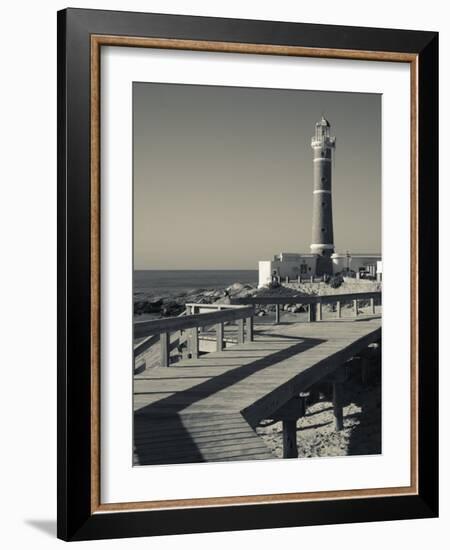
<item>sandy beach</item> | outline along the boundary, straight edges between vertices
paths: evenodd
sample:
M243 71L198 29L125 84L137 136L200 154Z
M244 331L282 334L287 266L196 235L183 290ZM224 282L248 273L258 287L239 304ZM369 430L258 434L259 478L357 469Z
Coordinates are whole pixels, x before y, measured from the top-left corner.
M335 431L335 423L331 398L331 388L322 383L318 396L307 404L306 415L297 421L297 442L299 454L299 458L378 454L382 452L381 441L381 369L374 367L365 383L361 381L360 370L356 364L349 379L344 386L344 429L340 431ZM274 424L258 427L257 432L264 440L276 457L283 458L283 446L282 425L280 421Z

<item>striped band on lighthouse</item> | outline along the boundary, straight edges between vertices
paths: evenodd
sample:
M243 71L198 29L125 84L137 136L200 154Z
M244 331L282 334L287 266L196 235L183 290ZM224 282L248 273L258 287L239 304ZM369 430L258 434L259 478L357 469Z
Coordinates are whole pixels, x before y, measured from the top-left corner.
M314 251L325 249L332 250L334 251L334 244L328 243L316 243L310 245L311 250Z
M333 270L331 257L334 251L333 221L332 214L332 157L336 141L330 134L330 123L322 116L321 120L315 124L315 134L310 141L313 151L314 183L313 196L312 237L310 248L312 253L317 255L316 270L316 275L332 274Z

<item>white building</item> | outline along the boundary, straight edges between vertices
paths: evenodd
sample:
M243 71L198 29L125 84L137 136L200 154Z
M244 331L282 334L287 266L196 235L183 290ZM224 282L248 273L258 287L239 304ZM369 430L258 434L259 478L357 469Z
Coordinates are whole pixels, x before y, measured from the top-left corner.
M301 280L306 281L313 277L317 277L317 265L318 255L314 254L288 253L283 252L275 256L273 260L267 260L259 261L259 278L258 287L267 286L272 280L291 281ZM331 257L333 270L333 274L338 274L349 275L357 277L372 277L381 280L382 266L381 255L359 254L342 254L334 253Z

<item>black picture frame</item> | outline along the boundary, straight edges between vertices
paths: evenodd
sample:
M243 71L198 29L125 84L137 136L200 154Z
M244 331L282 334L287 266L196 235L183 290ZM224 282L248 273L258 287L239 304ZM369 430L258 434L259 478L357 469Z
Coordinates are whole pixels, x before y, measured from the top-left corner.
M252 529L435 517L438 513L438 161L438 33L430 32L321 25L78 9L66 9L58 13L58 443L58 537L65 540L77 540ZM418 297L416 322L418 333L418 491L416 495L221 506L211 506L97 513L92 511L92 487L95 482L92 466L91 432L92 428L91 401L92 390L91 365L92 354L91 323L91 101L91 35L106 35L320 48L354 51L400 52L417 55L418 199Z

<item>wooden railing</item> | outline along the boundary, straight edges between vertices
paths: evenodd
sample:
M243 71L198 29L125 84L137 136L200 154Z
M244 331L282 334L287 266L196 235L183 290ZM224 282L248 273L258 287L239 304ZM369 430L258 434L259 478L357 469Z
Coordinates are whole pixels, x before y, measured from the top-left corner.
M186 314L190 315L192 314L199 313L203 310L214 310L219 311L223 310L228 309L242 308L242 305L233 304L215 303L210 304L208 303L185 303L186 310Z
M151 357L154 350L154 346L159 342L159 334L153 334L144 338L134 345L133 352L135 369L146 368L147 362L149 359L151 362ZM170 350L177 348L183 343L183 335L182 331L179 331L176 338L173 338L170 344ZM187 313L185 309L178 317L185 316Z
M254 310L253 306L230 306L226 304L221 304L219 309L217 304L212 312L189 314L184 316L146 321L139 321L134 324L134 339L159 335L161 366L169 367L171 346L170 341L170 334L179 331L189 331L187 336L189 353L192 358L197 358L199 353L199 328L214 325L216 332L216 351L222 351L224 344L224 323L231 322L237 322L238 328L238 342L253 341L253 320ZM194 306L209 309L207 304L189 304L188 312Z
M237 322L237 343L253 340L255 305L275 305L275 324L280 323L281 313L281 306L291 304L307 306L308 321L312 322L323 320L323 305L330 304L336 304L336 318L342 318L342 304L351 302L353 306L352 310L355 317L359 315L358 308L361 301L369 302L369 314L376 314L375 306L381 304L381 292L372 292L341 294L319 296L315 295L305 296L266 296L239 298L232 299L233 304L208 304L190 303L186 304L186 310L179 317L135 322L134 327L134 338L145 338L134 347L134 354L136 365L140 359L145 364L145 356L159 340L161 365L167 367L170 363L170 351L187 343L188 354L193 358L197 358L199 354L199 328L204 330L208 327L213 327L216 335L216 350L221 352L224 348L224 324ZM169 337L175 333L179 333L174 339Z
M342 304L351 302L353 306L353 315L358 317L358 306L361 301L369 301L370 313L374 315L376 313L375 306L381 303L381 291L375 292L367 292L343 294L327 295L321 296L317 295L299 296L265 296L238 298L232 299L232 304L237 305L275 305L275 324L279 324L281 312L280 306L292 304L299 305L308 306L308 320L311 322L323 320L323 313L322 306L326 304L336 304L336 318L342 318L341 310Z

